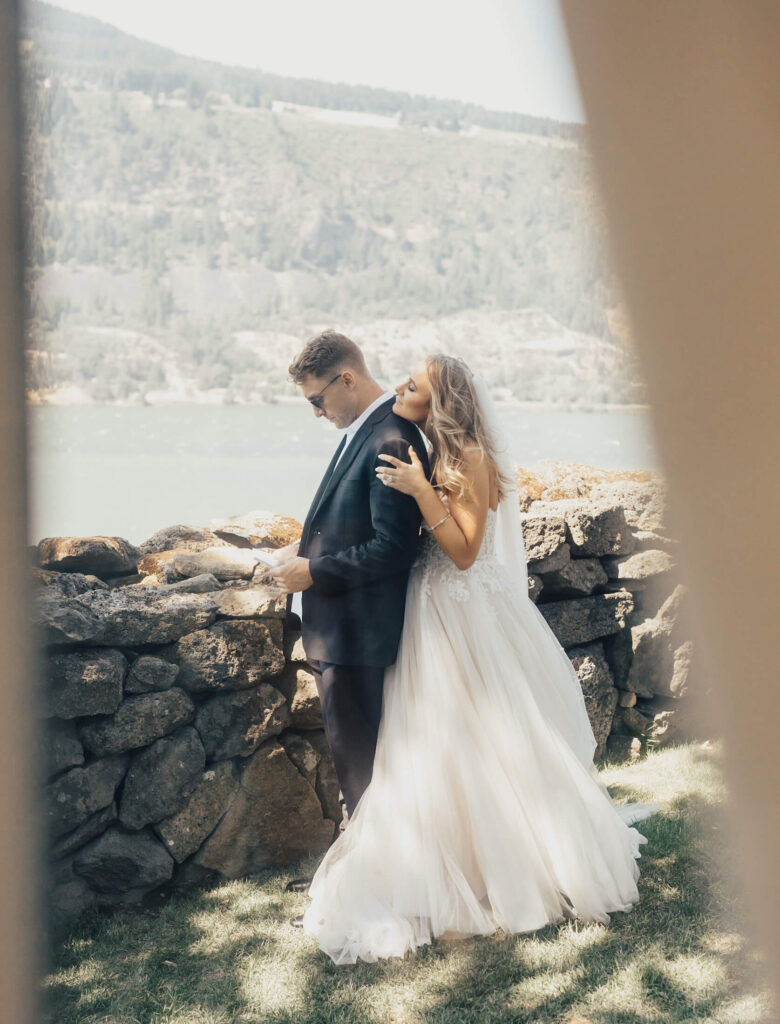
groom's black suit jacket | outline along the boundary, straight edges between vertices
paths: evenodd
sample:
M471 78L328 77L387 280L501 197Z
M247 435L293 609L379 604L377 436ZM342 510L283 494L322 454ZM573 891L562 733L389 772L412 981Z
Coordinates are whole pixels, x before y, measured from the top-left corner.
M302 639L307 658L343 665L386 666L395 662L403 621L408 573L417 551L421 515L415 499L380 482L375 473L376 466L389 466L377 456L384 452L409 462L408 448L411 443L427 473L429 461L422 436L416 425L392 412L393 399L388 399L369 416L353 437L334 471L331 461L304 522L298 555L308 558L313 584L302 593Z

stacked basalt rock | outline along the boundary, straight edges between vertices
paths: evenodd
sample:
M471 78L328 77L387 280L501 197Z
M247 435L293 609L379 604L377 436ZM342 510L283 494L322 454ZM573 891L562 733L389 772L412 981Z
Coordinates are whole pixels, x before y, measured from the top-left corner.
M37 546L36 614L44 656L41 742L47 777L45 801L50 861L50 904L54 928L67 925L88 907L137 902L154 889L198 884L215 877L239 877L325 851L343 822L343 804L323 730L317 692L298 637L284 637L285 599L247 548L279 547L300 535L298 522L257 512L244 516L212 522L210 528L170 527L135 548L119 537L47 538Z
M149 893L247 875L324 852L345 824L343 802L324 733L317 691L297 632L284 631L285 599L249 548L277 548L298 538L301 527L292 519L257 512L211 522L208 528L177 525L160 531L136 548L119 537L47 538L34 548L37 617L44 664L41 740L46 779L44 799L50 847L50 903L54 927L66 926L87 907L139 902ZM598 744L597 755L638 756L646 743L662 743L693 735L686 714L692 651L680 614L685 588L674 579L674 541L665 533L659 481L614 481L585 487L581 479L567 489L526 479L521 505L529 575L529 593L576 667Z

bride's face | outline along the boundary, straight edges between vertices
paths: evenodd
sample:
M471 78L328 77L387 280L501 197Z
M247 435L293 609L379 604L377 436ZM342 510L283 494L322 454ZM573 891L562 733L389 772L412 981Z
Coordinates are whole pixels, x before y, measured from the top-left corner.
M396 414L413 422L422 427L426 421L430 410L430 390L425 363L420 363L406 380L394 388L397 398L392 409Z

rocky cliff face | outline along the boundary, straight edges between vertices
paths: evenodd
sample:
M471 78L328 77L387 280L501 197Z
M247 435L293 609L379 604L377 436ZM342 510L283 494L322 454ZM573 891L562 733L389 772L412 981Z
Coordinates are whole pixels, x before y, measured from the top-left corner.
M209 527L175 526L159 531L137 548L119 537L46 538L34 549L37 621L45 660L40 733L47 780L44 798L48 827L52 920L64 927L88 907L135 902L161 886L186 887L216 877L239 877L325 851L345 822L339 787L325 737L316 688L298 634L284 629L285 600L248 548L282 546L299 535L298 522L260 512L213 521ZM663 491L658 481L558 479L553 483L524 475L523 526L529 570L529 592L577 669L601 755L638 756L646 743L662 743L694 734L687 698L692 652L681 615L686 588L675 580L674 542L665 532Z

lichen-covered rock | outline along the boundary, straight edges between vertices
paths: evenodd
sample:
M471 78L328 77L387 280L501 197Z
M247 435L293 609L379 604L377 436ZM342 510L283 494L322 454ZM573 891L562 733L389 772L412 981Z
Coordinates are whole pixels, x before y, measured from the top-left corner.
M211 697L198 707L195 723L209 760L222 760L236 756L246 757L253 753L261 743L271 736L279 734L290 722L290 711L283 695L274 686L262 682L259 686L248 689L217 694Z
M171 583L160 584L158 588L158 594L181 593L208 593L221 590L222 585L212 573L203 573L194 577L181 579Z
M209 767L204 771L200 781L179 811L151 826L169 852L179 864L196 851L214 829L228 808L239 786L238 775L233 761L225 761Z
M221 620L208 628L191 632L166 649L166 656L181 666L177 684L192 692L201 693L219 690L233 690L247 688L278 675L284 667L282 643L282 626L279 620L270 619L259 622L248 620Z
M276 548L283 547L299 539L302 531L302 525L295 519L264 511L253 511L231 517L212 519L210 523L211 528L218 536L235 544L259 548L263 547Z
M123 778L128 764L128 756L113 756L94 761L85 767L75 767L46 787L46 800L47 822L50 838L56 839L81 825L95 812L110 805L113 800L116 789Z
M61 571L70 571L101 576L110 576L127 573L136 572L140 551L122 537L94 536L92 537L52 537L41 540L38 546L40 566L45 569Z
M178 665L172 663L151 655L141 655L134 660L128 672L125 682L125 693L132 694L155 692L159 692L170 689L177 677L179 670Z
M651 731L652 725L652 718L642 713L638 707L620 708L620 716L623 723L631 734L639 738L647 737Z
M281 744L274 738L261 746L250 758L242 775L240 787L220 823L193 858L198 865L215 870L226 877L234 878L257 872L269 867L282 865L324 852L330 844L333 833L333 822L325 819L317 795L290 760Z
M119 819L129 829L139 829L148 823L158 822L182 809L190 795L201 780L205 763L205 752L199 734L189 725L175 733L161 738L135 755L127 772L119 808Z
M579 644L610 635L625 627L627 617L632 607L631 593L620 591L612 594L598 594L583 598L539 604L538 608L562 646L567 647L575 644Z
M650 530L634 530L633 534L635 542L635 547L637 551L649 550L652 549L665 551L674 554L679 551L680 543L678 540L671 538Z
M636 761L641 757L642 748L641 739L630 735L613 735L608 736L607 745L607 752L610 757L622 760Z
M181 689L174 687L166 691L128 696L114 714L108 717L85 722L80 728L80 739L88 749L98 755L115 754L145 746L186 724L190 723L195 717L195 707L189 695Z
M125 831L118 826L112 826L99 837L88 844L73 858L73 871L87 882L95 892L105 894L128 894L134 890L137 898L169 880L173 874L174 861L160 841L147 832L135 833Z
M85 650L50 655L47 662L48 700L50 713L64 719L72 719L76 717L112 713L120 706L123 694L123 682L128 666L127 660L119 650L109 648Z

